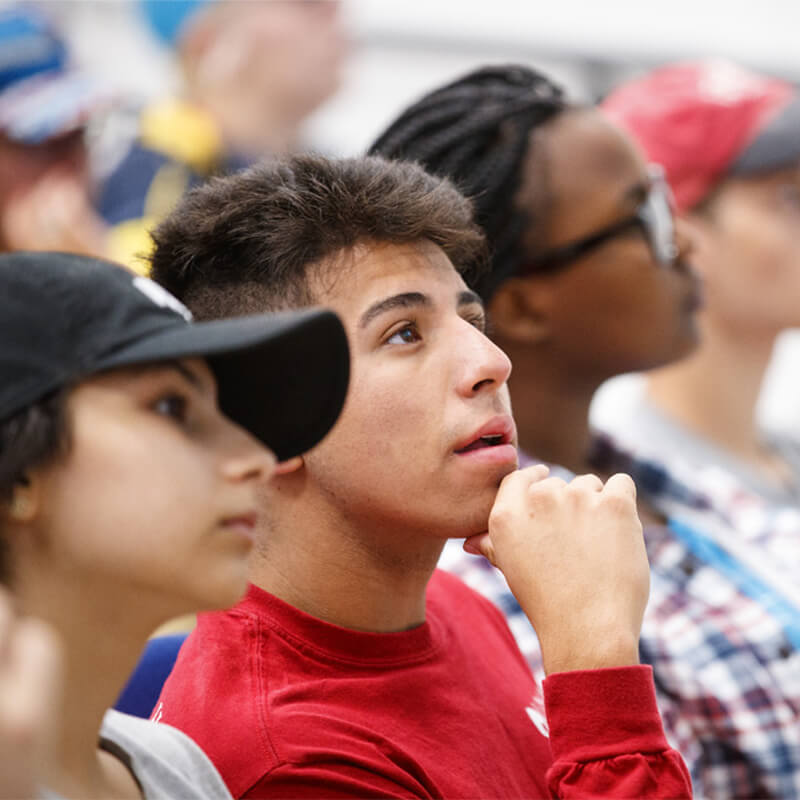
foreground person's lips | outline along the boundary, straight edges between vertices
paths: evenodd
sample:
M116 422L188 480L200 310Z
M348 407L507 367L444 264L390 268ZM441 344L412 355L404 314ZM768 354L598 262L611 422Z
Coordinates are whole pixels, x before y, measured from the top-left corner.
M254 510L226 517L220 523L222 528L237 534L253 543L258 514Z

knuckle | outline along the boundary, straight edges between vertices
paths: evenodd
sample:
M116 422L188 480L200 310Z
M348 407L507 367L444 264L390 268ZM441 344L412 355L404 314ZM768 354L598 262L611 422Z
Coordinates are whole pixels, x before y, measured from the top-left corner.
M494 506L490 512L488 523L490 529L504 529L510 526L513 516L511 508L504 504L499 504Z
M603 507L607 512L618 516L635 515L635 503L632 498L616 494L610 494L603 497L602 502Z

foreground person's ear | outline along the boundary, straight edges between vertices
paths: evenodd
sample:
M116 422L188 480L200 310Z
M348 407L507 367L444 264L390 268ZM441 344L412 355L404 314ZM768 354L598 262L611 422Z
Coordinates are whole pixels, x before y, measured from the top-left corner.
M488 310L493 330L499 338L520 343L537 344L547 340L550 336L549 298L551 293L543 282L527 278L510 278L499 287L490 301Z
M11 521L19 523L29 522L35 517L39 507L38 498L38 482L24 475L14 486L11 497L7 506L7 512Z

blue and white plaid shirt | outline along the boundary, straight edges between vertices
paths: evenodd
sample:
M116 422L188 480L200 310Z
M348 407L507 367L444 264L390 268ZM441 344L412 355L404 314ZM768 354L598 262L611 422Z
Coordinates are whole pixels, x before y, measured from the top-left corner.
M618 450L610 439L599 437L593 457L598 471L631 473L641 497L669 520L665 525L647 525L644 535L651 566L651 590L640 641L641 660L653 666L658 698L668 737L687 761L698 798L800 798L800 509L770 507L719 469L696 470L691 475L677 474L657 464L637 460ZM538 678L543 675L537 637L499 572L483 559L463 553L458 542L450 542L439 564L493 601L504 612L520 647ZM521 467L536 462L521 453Z

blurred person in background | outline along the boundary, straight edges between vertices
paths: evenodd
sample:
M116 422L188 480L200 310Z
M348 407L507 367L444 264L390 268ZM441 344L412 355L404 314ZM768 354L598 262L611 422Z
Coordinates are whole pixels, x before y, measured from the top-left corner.
M703 278L705 302L700 318L702 344L690 358L647 375L643 391L626 408L613 433L636 451L654 457L693 478L712 467L773 505L800 505L800 442L760 429L754 410L777 335L800 324L800 96L792 84L750 72L730 62L715 60L670 65L616 88L602 104L605 111L636 138L649 158L664 165L681 218L690 226L697 244L693 261Z
M671 739L685 756L699 797L787 797L800 795L800 638L796 637L800 600L794 579L800 569L800 525L797 517L777 522L770 514L752 515L745 529L729 508L719 508L694 482L682 483L658 462L640 459L588 425L592 393L612 375L661 366L687 357L698 345L699 285L688 262L694 262L690 225L672 215L661 171L649 165L634 140L599 110L572 106L549 80L524 66L484 68L430 93L400 114L371 148L386 156L416 160L433 173L450 176L475 202L477 220L487 233L492 252L491 273L475 286L487 303L491 336L511 357L515 368L508 384L519 432L521 466L542 459L570 472L629 472L636 482L651 568L651 592L640 641L642 660L653 665L660 707ZM534 633L496 569L448 544L441 563L495 602L504 612L523 652L538 673L541 659ZM748 548L738 557L758 570L749 587L711 555L720 541ZM779 590L784 601L777 605L769 590Z
M17 252L0 256L0 580L12 592L16 608L10 613L0 595L0 790L18 799L36 782L38 798L168 798L222 800L229 795L217 771L197 746L177 730L109 710L149 631L165 619L190 611L229 607L242 596L258 513L257 495L276 472L276 457L290 458L315 445L336 421L348 386L348 348L343 328L333 313L316 309L300 314L260 315L206 324L194 323L185 307L155 283L107 262L63 253ZM57 635L63 649L63 694L48 710L51 738L36 699L50 699L58 670L47 635L14 613L46 622ZM19 672L22 662L41 683L35 698ZM287 360L296 365L289 380L284 373Z
M160 39L176 51L185 88L182 97L154 103L141 111L138 136L126 156L106 180L98 208L111 228L111 256L143 272L147 268L141 257L147 255L152 246L148 231L170 211L185 190L214 174L233 171L266 156L280 156L302 147L302 123L338 89L349 45L342 26L339 0L142 0L140 9Z
M0 251L23 249L46 249L102 255L107 247L106 227L93 208L92 192L85 133L92 114L109 101L89 79L71 66L65 43L48 19L30 6L12 5L0 10Z

